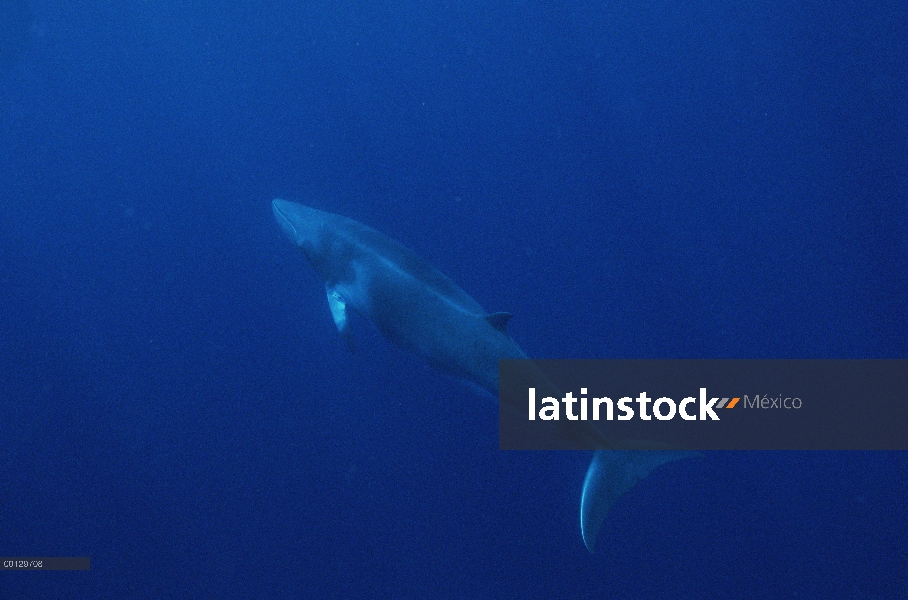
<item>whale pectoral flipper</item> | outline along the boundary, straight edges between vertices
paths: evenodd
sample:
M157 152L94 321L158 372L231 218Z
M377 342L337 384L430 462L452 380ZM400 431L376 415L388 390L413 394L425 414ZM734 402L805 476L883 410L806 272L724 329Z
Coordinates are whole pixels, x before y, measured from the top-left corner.
M673 450L597 450L589 467L584 483L581 501L581 531L584 543L590 552L594 551L597 535L610 509L616 500L659 466L669 462L697 456L697 452Z
M342 295L331 285L326 284L326 289L329 308L336 326L342 338L351 352L354 351L353 337L349 322L346 306L346 302Z

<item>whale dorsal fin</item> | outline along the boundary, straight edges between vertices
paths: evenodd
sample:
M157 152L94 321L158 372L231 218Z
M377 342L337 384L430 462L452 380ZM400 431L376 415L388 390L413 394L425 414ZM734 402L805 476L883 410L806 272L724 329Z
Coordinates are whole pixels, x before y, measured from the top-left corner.
M507 323L513 315L507 312L498 312L494 313L488 314L485 317L488 323L501 332L506 333L506 327Z

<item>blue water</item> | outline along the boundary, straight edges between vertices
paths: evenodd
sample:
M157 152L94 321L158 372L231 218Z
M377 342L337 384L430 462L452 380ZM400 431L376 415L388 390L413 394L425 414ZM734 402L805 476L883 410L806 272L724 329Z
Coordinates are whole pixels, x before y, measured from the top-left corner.
M0 598L888 598L908 596L908 456L904 453L715 453L665 466L621 499L603 526L596 555L584 550L578 524L579 495L589 453L508 453L497 451L497 407L388 344L364 322L355 323L359 351L349 354L331 323L322 285L274 224L269 201L279 195L361 220L404 243L447 274L490 311L512 311L510 333L536 357L908 357L908 5L901 1L823 2L575 1L239 2L3 0L0 51L0 556L90 556L91 572L0 573Z

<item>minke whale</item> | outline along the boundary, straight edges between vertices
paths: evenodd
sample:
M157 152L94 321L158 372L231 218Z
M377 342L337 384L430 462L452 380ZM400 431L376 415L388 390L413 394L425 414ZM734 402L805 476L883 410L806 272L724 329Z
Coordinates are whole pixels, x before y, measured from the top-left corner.
M450 279L407 248L374 229L355 220L282 199L273 199L273 214L285 234L299 248L325 284L329 310L342 338L352 347L349 313L350 308L370 320L383 336L398 346L419 356L438 370L477 385L497 397L499 389L498 360L503 359L523 359L528 357L506 332L506 325L512 314L504 312L488 313L471 297ZM575 427L558 432L578 443L578 447L596 448L583 485L580 514L581 533L587 550L593 552L599 531L615 501L658 466L691 455L685 451L619 449L587 422L566 422Z

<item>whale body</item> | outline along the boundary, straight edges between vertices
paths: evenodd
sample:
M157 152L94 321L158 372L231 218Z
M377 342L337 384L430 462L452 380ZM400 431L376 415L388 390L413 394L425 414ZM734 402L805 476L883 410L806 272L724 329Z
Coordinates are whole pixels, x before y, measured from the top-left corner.
M348 312L351 308L372 322L383 336L398 346L419 356L439 370L477 385L497 397L499 390L499 359L524 359L528 357L505 330L511 313L488 313L471 297L451 280L404 246L368 226L349 218L281 199L273 199L272 206L274 217L288 238L299 248L325 284L330 312L343 339L352 347L352 337ZM599 530L613 502L659 465L685 457L690 453L673 451L617 450L594 427L575 422L566 424L564 435L572 437L582 447L597 448L583 486L580 516L582 537L588 550L593 551Z

